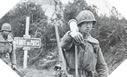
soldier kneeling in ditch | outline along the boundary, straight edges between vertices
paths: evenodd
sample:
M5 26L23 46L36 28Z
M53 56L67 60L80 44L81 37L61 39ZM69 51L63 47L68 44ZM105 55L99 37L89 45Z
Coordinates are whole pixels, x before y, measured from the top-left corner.
M0 37L0 57L5 63L9 65L14 69L16 69L16 57L14 48L13 43L13 37L11 31L12 31L11 26L10 24L6 23L4 23L1 28Z

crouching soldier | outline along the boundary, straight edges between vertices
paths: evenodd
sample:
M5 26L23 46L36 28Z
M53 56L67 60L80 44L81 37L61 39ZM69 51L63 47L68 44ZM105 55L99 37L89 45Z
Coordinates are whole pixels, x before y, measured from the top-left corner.
M4 23L1 28L0 37L0 57L3 61L9 65L11 65L11 66L14 70L16 67L16 57L14 48L13 43L13 37L11 33L11 25L7 23Z
M96 22L96 20L92 12L88 10L84 10L80 12L77 16L75 20L77 21L77 23L78 31L69 31L65 34L61 40L61 45L64 55L65 60L66 62L67 68L67 72L74 77L75 77L75 50L76 52L75 46L77 46L77 48L78 70L79 77L107 77L108 75L108 70L107 65L104 59L101 49L99 45L99 41L91 36L91 34L90 34L92 29Z

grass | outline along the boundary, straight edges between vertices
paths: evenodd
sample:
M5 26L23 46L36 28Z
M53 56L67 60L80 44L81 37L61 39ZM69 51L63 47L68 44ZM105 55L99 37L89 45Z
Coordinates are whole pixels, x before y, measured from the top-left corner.
M25 74L24 77L55 77L54 74L55 76L55 71L53 69L49 70L38 70L34 68L28 68L25 70L24 71ZM22 68L22 70L23 70L23 69Z

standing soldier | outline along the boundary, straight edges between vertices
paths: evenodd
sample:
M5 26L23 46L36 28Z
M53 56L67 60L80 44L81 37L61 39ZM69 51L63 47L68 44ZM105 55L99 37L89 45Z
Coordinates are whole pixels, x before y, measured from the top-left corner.
M84 10L82 11L77 15L76 19L77 23L78 31L69 31L65 34L61 40L61 45L64 55L65 61L66 59L67 72L74 77L75 77L75 51L77 51L77 56L78 72L79 76L77 77L107 77L108 75L108 68L103 56L101 49L99 45L99 41L91 36L91 34L90 34L92 29L96 22L96 20L92 12L88 10ZM75 46L77 46L77 49L75 49Z
M16 57L14 48L13 43L13 37L11 33L11 25L7 23L4 23L1 28L0 39L0 58L8 64L11 64L11 67L14 69L16 69Z

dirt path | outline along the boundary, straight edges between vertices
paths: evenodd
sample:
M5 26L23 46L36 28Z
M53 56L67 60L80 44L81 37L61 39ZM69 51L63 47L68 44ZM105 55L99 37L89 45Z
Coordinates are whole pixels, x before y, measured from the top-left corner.
M24 77L55 77L54 74L56 73L52 70L40 70L32 69L28 69L24 71L26 72L24 73L26 73Z

